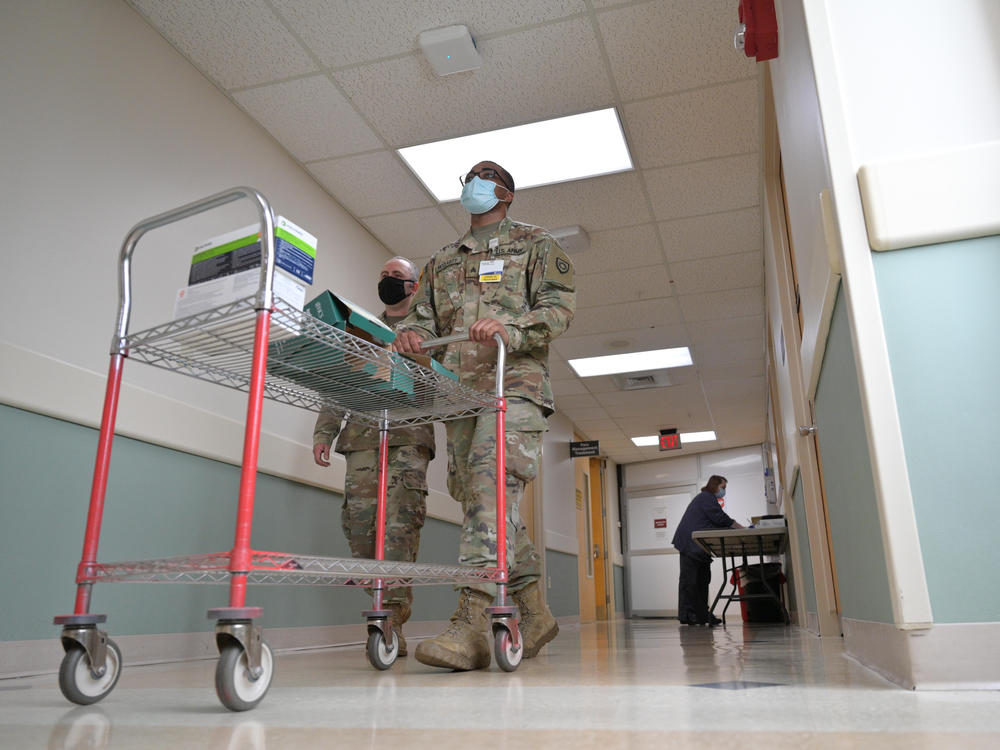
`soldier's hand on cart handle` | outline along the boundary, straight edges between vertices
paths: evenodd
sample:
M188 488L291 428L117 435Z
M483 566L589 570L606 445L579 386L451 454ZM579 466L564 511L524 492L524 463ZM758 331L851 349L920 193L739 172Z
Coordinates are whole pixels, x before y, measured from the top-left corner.
M420 345L424 338L414 331L403 331L398 333L396 338L392 345L392 349L397 352L404 353L422 353L423 351Z
M490 346L495 347L496 343L494 336L499 335L503 341L505 346L509 345L508 335L504 326L500 321L489 318L481 318L473 323L469 329L469 335L471 340Z
M330 445L328 444L320 443L313 446L314 461L318 465L324 467L330 466Z

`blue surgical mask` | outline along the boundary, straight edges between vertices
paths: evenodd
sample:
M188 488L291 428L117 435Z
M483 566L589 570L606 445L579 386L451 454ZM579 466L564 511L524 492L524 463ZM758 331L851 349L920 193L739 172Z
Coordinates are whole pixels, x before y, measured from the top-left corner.
M725 497L726 493L726 489L724 488L720 488L715 492L715 496L720 499Z
M495 193L496 184L490 181L485 180L475 175L472 180L470 180L464 185L461 196L461 205L471 214L477 215L486 213L491 210L500 202Z

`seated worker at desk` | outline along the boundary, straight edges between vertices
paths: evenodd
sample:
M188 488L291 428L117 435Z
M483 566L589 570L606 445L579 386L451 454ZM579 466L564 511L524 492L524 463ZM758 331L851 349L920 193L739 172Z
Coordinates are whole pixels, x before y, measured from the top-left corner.
M708 608L708 599L711 576L711 556L692 539L692 532L712 529L745 528L725 513L719 502L725 495L727 481L725 477L712 475L699 494L692 499L684 513L671 542L680 553L680 564L678 610L678 618L681 624L696 625L717 625L722 621L710 614Z

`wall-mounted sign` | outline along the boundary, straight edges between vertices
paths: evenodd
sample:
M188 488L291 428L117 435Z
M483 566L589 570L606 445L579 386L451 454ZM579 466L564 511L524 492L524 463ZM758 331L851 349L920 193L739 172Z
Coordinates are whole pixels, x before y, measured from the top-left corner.
M658 529L667 527L667 518L654 518L654 528Z
M590 441L570 442L570 458L583 457L590 457L600 455L599 440Z

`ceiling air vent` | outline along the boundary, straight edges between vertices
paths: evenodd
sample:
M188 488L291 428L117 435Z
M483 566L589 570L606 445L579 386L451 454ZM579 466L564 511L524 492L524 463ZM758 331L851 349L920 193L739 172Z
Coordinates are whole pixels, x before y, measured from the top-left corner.
M613 375L612 377L619 389L625 391L664 387L671 385L666 369L657 371L637 372Z

